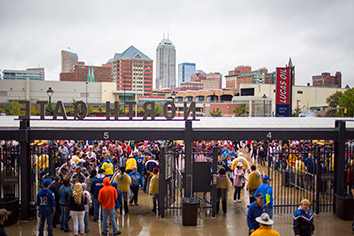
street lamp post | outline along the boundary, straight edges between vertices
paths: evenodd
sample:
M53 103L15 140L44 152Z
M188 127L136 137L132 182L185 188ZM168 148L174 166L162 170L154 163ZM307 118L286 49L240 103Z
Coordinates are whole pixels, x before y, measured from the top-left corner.
M87 99L88 95L87 97L88 89L88 81L86 81L86 94L85 92L86 96L86 105L87 103Z
M263 102L263 117L267 116L264 114L266 114L265 101L267 97L265 94L262 96Z
M46 92L49 98L49 112L51 116L52 114L51 99L51 98L54 92L50 86Z
M135 108L135 117L139 116L138 115L138 101L137 86L138 83L137 82L137 77L135 77L135 97L136 101ZM146 71L151 69L151 67L148 67L144 69L143 72L143 80L145 76L144 74Z

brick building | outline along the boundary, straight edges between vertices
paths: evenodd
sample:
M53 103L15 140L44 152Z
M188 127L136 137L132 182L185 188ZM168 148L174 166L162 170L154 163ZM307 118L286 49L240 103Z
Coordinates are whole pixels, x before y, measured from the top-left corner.
M341 88L341 82L342 76L341 72L335 72L337 73L333 76L330 75L330 73L326 73L326 72L319 75L312 76L312 80L313 86L320 87L328 87L337 88Z
M101 66L93 66L87 65L86 66L84 62L79 62L72 68L74 69L69 72L64 72L60 73L60 81L74 81L79 82L79 81L83 82L87 81L88 78L89 68L91 71L93 67L95 82L111 82L113 81L112 74L112 65L108 64L104 64Z
M117 84L117 90L124 91L130 91L136 93L140 96L153 96L153 60L137 49L133 46L131 46L122 53L116 53L113 59L110 60L113 66L113 79Z

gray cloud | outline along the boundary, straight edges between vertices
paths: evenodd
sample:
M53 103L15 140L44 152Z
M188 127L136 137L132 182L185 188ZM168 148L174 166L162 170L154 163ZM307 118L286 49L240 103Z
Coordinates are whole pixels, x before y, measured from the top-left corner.
M304 1L259 0L249 1L239 1L227 0L219 1L209 0L185 1L158 0L150 1L134 0L130 1L114 0L96 1L92 0L60 1L36 0L30 1L20 0L0 1L0 69L22 69L40 65L46 68L47 79L55 80L59 78L60 66L60 51L69 47L79 55L79 59L88 63L103 64L117 52L122 52L132 44L155 60L156 47L162 38L163 32L169 32L170 38L177 48L177 63L188 61L197 63L197 68L207 72L218 71L224 74L238 65L251 65L254 69L265 66L272 72L277 66L283 66L291 55L296 68L296 79L298 84L305 84L311 81L311 76L326 71L333 73L343 71L343 87L347 84L354 86L354 48L353 44L354 34L353 16L354 2L349 0L330 1L326 0Z

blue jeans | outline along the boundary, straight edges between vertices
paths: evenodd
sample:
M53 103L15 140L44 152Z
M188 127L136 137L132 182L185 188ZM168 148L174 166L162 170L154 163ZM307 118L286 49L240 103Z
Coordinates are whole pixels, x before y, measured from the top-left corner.
M242 187L234 186L235 187L234 196L234 200L240 200L241 193Z
M109 210L102 209L103 215L102 221L103 219L102 233L103 235L107 235L108 233L107 224L107 220L109 216L111 223L113 227L113 235L116 234L118 234L119 231L116 223L115 214L115 208L113 208Z
M100 217L101 220L102 218L102 212L101 203L97 200L99 199L94 198L94 212L93 221L98 221ZM99 210L101 207L101 214L99 218Z
M85 232L86 234L89 230L89 212L86 212L85 210L84 224L85 222Z
M52 222L53 224L53 214L49 215L46 216L40 215L39 233L39 236L43 236L44 230L44 226L46 219L47 221L47 228L48 236L53 236L53 230L52 226L53 228Z
M61 225L60 229L65 230L63 231L68 231L69 229L68 223L69 219L70 211L70 206L65 206L61 205L61 218L60 216L61 221Z
M271 219L273 219L273 209L269 207L266 206L265 208L265 212L268 214Z

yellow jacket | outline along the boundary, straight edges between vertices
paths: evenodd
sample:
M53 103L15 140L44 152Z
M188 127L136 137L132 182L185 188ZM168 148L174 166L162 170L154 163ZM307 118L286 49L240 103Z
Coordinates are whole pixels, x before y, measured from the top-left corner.
M137 166L137 163L135 158L129 158L126 162L126 170L132 170L133 166Z
M158 173L152 177L150 183L150 192L151 196L153 194L159 194L159 175Z
M38 169L38 168L40 169L45 168L49 168L49 158L47 154L43 154L40 156L39 157L36 164L36 168Z
M71 159L72 163L73 161L75 165L79 163L80 159L77 155L73 155Z
M261 226L250 235L252 236L280 236L278 232L270 228L272 227L269 226Z
M108 175L113 175L114 171L114 167L112 163L107 161L103 163L101 167L101 170L102 168L105 172L103 173L107 176Z
M249 166L248 168L248 163L246 159L242 157L237 157L239 158L234 159L232 163L231 170L234 170L236 168L238 163L241 162L242 162L243 166L242 169L247 170L248 170Z
M250 174L248 178L248 182L246 186L246 188L251 189L257 189L262 183L261 174L259 173L260 172L256 170L254 171Z
M131 183L131 179L128 174L124 173L123 175L120 173L115 177L114 182L117 182L118 185L117 188L120 192L128 192L129 190L129 186Z
M289 156L288 160L289 166L294 167L295 166L295 162L297 158L296 154L291 153Z
M306 171L304 162L300 161L302 160L297 160L295 163L295 165L294 170L295 174L300 175L304 175L306 174L305 170Z

